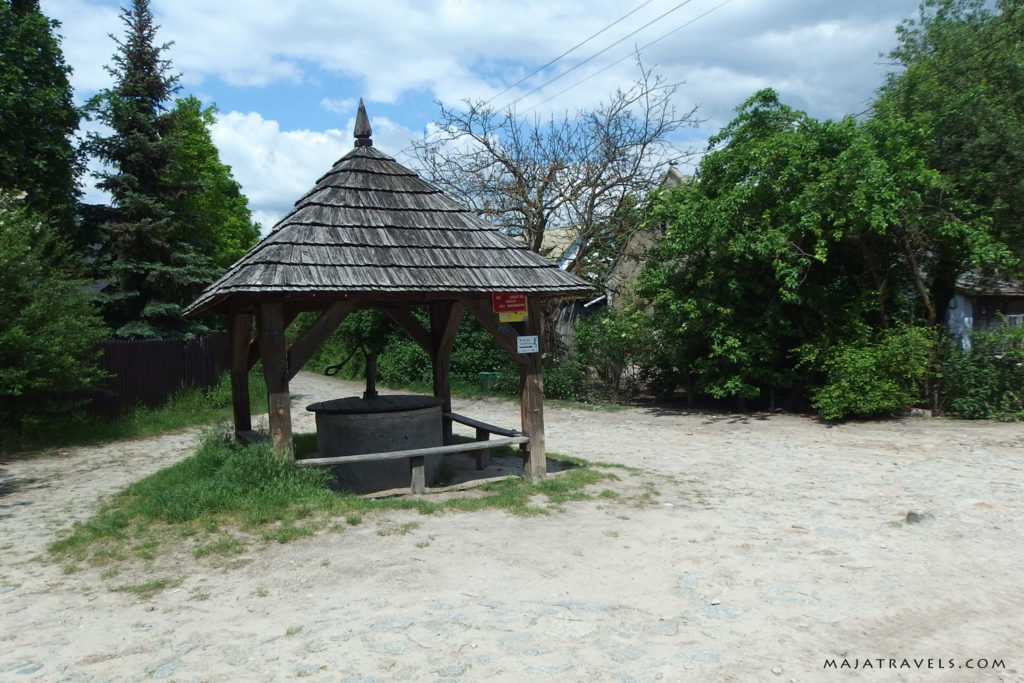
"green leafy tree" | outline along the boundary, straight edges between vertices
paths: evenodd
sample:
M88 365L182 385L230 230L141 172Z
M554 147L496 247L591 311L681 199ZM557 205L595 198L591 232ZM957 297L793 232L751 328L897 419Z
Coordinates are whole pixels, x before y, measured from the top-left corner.
M61 269L60 260L46 257L54 250L52 227L28 214L19 198L0 192L0 287L4 293L0 300L0 397L0 432L16 433L41 427L45 421L56 416L67 418L71 392L87 386L101 375L96 363L96 345L107 333L89 295Z
M116 335L126 337L187 337L206 330L202 325L182 318L180 310L217 274L211 255L188 240L191 230L173 210L185 197L198 193L198 184L191 179L183 179L175 167L181 148L174 115L166 110L177 87L178 77L171 73L170 62L164 56L169 44L156 44L156 31L148 0L135 0L120 13L127 31L124 40L115 39L118 49L108 70L116 84L94 97L89 107L111 130L109 135L92 134L87 148L111 168L98 174L98 186L110 192L117 215L104 225L107 239L105 275L110 280L104 312Z
M510 108L501 113L483 102L465 102L464 111L440 106L439 120L434 123L436 134L412 145L425 177L510 234L520 237L531 250L560 261L567 271L584 276L592 273L594 252L616 255L628 242L629 224L621 221L626 206L656 183L666 159L680 156L669 139L679 128L696 125L695 110L680 112L673 107L675 88L640 65L640 77L627 90L618 90L593 109L546 121L523 118Z
M938 171L949 181L952 193L982 209L997 238L1011 245L1018 259L1024 258L1024 70L1024 2L1018 0L924 0L917 18L905 22L897 29L899 44L889 55L903 68L888 79L875 104L876 115L901 119L922 132L922 148L929 167ZM1019 260L1015 269L1021 273Z
M173 187L194 187L195 192L184 193L170 202L170 207L183 228L180 238L211 254L215 265L221 268L227 268L259 240L259 226L252 221L246 198L231 173L231 168L220 161L219 151L212 141L209 128L214 123L216 110L213 106L204 108L197 98L191 96L177 100L173 115L175 133L179 143L169 166L168 184Z
M928 168L920 153L920 133L900 119L875 118L862 126L850 117L840 121L817 121L782 104L772 90L758 92L738 109L738 117L713 138L694 182L656 195L649 219L666 229L639 290L651 303L666 342L663 366L674 370L687 390L716 397L755 398L767 390L813 387L843 381L842 367L859 368L864 363L837 363L837 349L863 349L872 330L921 321L934 326L939 320L936 302L947 278L967 267L1006 258L1006 250L987 233L987 222L971 204L951 197L942 174Z
M79 124L80 113L72 103L72 90L68 79L71 69L65 64L57 32L60 24L43 16L36 0L0 0L0 188L27 193L25 203L32 211L51 220L65 237L73 239L74 211L78 193L76 178L81 169L80 158L71 139Z

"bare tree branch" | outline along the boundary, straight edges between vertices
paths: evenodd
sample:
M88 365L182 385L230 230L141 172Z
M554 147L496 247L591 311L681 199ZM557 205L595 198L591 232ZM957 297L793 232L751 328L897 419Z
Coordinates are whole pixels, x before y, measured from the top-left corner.
M678 129L697 125L695 108L679 114L673 102L679 85L669 85L640 64L640 76L627 90L618 90L593 109L558 118L523 120L511 108L500 113L481 102L466 101L462 111L440 105L440 114L429 136L415 143L413 152L423 176L508 233L520 237L534 252L545 253L545 238L554 230L560 231L558 243L549 257L568 256L568 269L578 275L595 277L585 265L597 251L614 260L616 250L627 246L631 226L621 213L656 185L668 161L682 156L668 138Z

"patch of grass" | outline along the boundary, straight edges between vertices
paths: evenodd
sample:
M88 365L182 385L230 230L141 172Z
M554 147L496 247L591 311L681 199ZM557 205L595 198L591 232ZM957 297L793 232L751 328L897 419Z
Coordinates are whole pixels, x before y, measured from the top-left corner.
M119 586L114 588L115 591L131 593L142 599L149 598L169 588L175 587L181 584L182 580L177 578L163 577L154 579L138 584L128 584Z
M385 523L376 533L381 536L406 535L420 526L420 522L407 522L403 524Z
M534 484L512 477L483 485L476 491L484 495L431 500L429 496L374 499L334 490L329 469L299 467L276 454L269 443L243 446L222 431L210 430L194 455L131 485L113 496L97 516L77 524L63 537L49 545L49 555L73 572L81 565L103 566L131 561L158 562L167 544L190 542L194 557L224 557L242 554L252 542L285 543L326 529L337 530L342 519L349 526L363 523L365 519L396 509L431 514L447 511L471 511L496 508L524 516L548 514L569 502L594 496L586 490L600 480L615 477L572 459L575 466ZM380 535L408 534L420 525L415 522L380 527Z
M630 500L631 504L637 507L644 507L657 504L660 493L652 482L644 482L644 491Z
M0 430L0 442L2 449L18 453L18 457L30 457L49 454L54 449L68 446L93 444L146 438L197 425L211 425L228 419L232 416L230 382L229 375L223 374L216 385L205 388L187 387L179 390L160 406L149 408L140 406L113 417L80 416L68 418L67 422L50 424L50 428L29 434L8 434ZM255 414L266 410L266 386L255 368L249 375L250 405Z
M283 544L302 537L311 536L324 525L321 523L316 523L301 525L296 525L294 520L284 520L268 529L264 529L261 534L261 538L268 541L272 541Z
M199 558L211 555L224 556L231 556L241 554L245 549L245 545L242 540L230 534L225 533L218 537L216 540L197 546L193 553L196 558Z

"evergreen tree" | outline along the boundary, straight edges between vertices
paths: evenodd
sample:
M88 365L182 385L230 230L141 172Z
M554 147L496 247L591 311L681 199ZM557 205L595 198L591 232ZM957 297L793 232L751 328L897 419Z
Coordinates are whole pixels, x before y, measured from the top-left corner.
M147 0L135 0L120 13L127 31L123 41L112 36L118 48L108 69L115 81L114 87L101 92L89 103L99 120L111 129L110 135L90 135L89 149L112 169L97 174L99 187L111 193L117 217L105 224L106 239L105 274L110 283L106 292L106 318L118 337L187 337L205 330L201 325L181 318L180 311L216 273L210 255L201 253L187 238L188 231L172 208L182 197L198 192L194 183L185 183L173 168L181 143L175 128L175 117L166 109L178 87L178 76L172 73L170 62L164 55L170 44L156 44L157 29Z
M74 409L72 394L103 376L97 365L96 345L107 333L89 295L61 267L60 263L46 257L53 249L54 234L50 225L29 213L20 197L0 191L0 288L3 292L0 302L0 399L0 437L45 427L47 421L57 416L66 419Z
M72 92L68 77L71 70L65 63L56 31L60 24L43 16L36 0L0 0L0 188L26 193L25 204L32 211L56 224L64 236L72 236L74 210L78 194L76 178L81 168L80 159L71 140L81 118L72 101Z

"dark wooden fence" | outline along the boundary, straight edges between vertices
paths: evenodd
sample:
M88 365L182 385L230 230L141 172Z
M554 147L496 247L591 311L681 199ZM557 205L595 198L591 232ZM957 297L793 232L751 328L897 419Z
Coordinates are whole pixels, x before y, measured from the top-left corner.
M111 376L81 395L90 400L88 411L94 414L112 414L137 405L157 406L183 386L208 387L216 382L221 372L226 368L228 347L226 333L219 332L191 341L169 340L109 340L101 344L102 355L98 365Z

